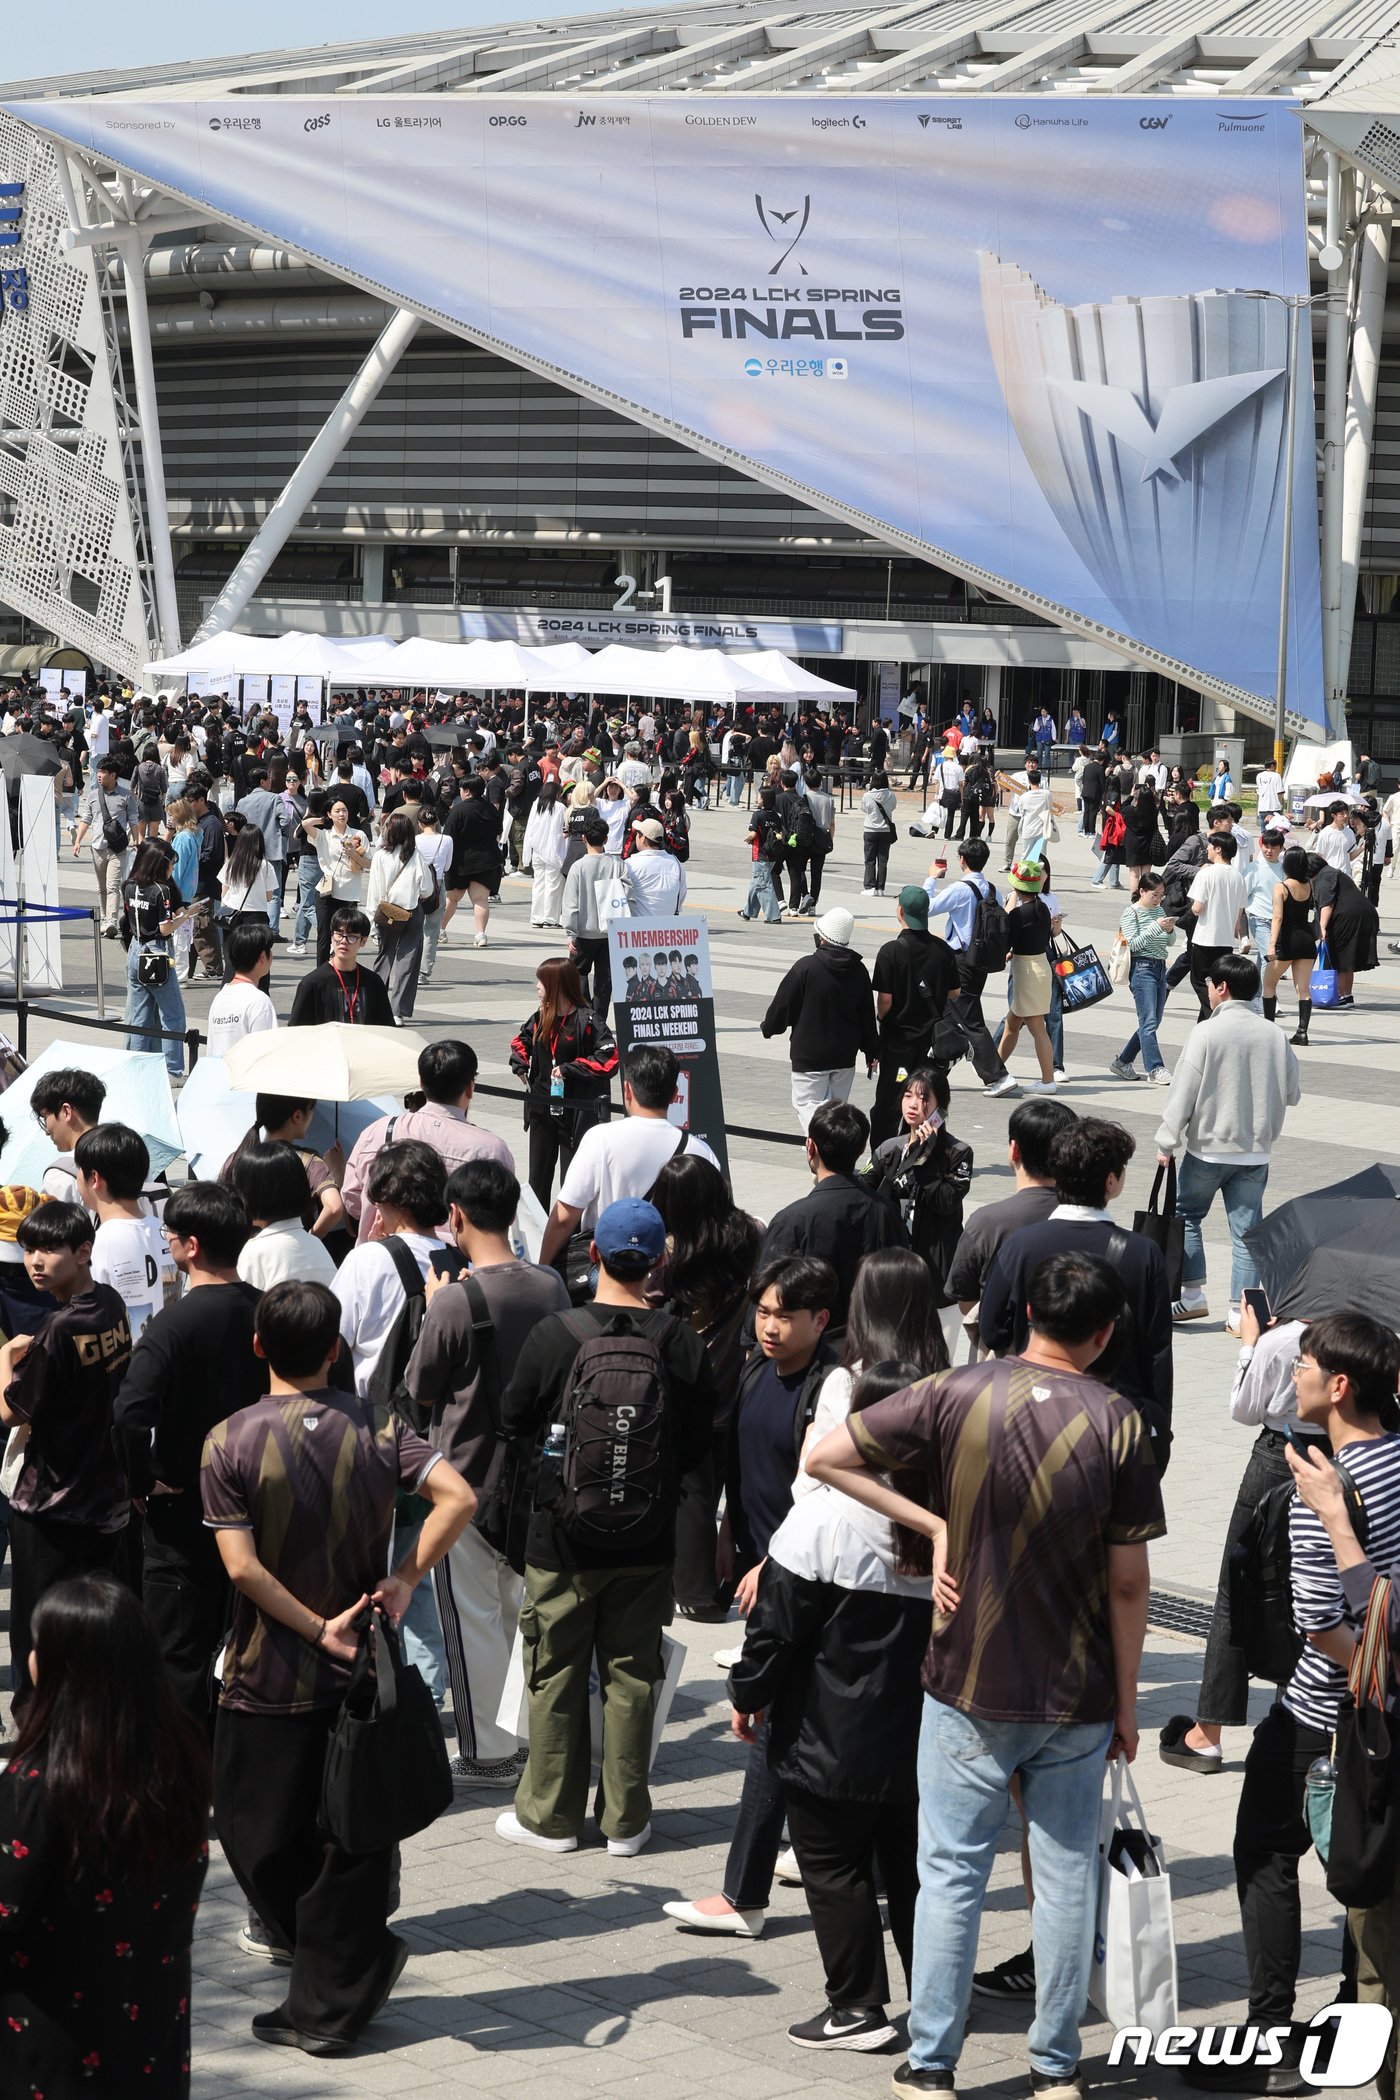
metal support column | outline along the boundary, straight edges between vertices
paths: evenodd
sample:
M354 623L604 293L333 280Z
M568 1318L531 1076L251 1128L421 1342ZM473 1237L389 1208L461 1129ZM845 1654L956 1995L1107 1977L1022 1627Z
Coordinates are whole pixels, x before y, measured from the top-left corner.
M1348 295L1351 261L1341 253L1341 236L1351 193L1351 172L1343 170L1338 154L1327 152L1327 212L1323 264L1338 258L1329 270L1325 328L1321 564L1324 691L1329 711L1340 706L1346 690L1346 666L1339 655L1342 560L1343 460L1345 437L1349 331Z
M144 239L134 224L121 228L116 243L123 265L124 293L130 334L129 345L137 410L155 605L163 653L176 654L180 647L180 629L144 271Z
M306 508L394 370L420 326L419 316L404 309L397 310L273 505L259 531L193 637L195 643L230 630L254 595L272 564L298 524Z
M1372 457L1391 234L1389 218L1366 222L1362 237L1344 451L1341 550L1341 587L1337 650L1343 689L1348 675L1365 513ZM1345 712L1339 705L1334 712L1329 695L1328 728L1333 736L1345 735Z

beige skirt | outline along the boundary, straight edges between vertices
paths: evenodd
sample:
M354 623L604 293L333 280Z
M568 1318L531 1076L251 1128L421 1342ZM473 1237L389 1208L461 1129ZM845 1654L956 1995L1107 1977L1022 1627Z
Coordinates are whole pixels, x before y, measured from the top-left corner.
M1012 959L1011 1013L1020 1019L1049 1015L1052 995L1052 971L1048 959L1042 955L1016 955Z

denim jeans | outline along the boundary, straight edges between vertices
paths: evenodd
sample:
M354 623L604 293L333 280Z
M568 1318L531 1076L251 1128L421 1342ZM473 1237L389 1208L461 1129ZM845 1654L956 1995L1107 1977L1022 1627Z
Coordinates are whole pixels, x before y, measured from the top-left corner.
M285 880L285 863L280 861L268 861L273 877L273 890L266 906L270 925L274 934L279 931L283 891Z
M1027 2039L1031 2068L1042 2075L1068 2076L1079 2062L1079 2023L1086 2001L1096 1917L1100 1812L1111 1723L1068 1725L977 1720L926 1696L919 1745L919 1876L909 2023L910 2065L919 2071L955 2069L964 2038L981 1914L999 1837L1010 1813L1010 1779L1019 1772L1035 1887L1032 1921L1036 1978L1036 2013Z
M1244 1235L1261 1221L1269 1165L1237 1166L1228 1163L1209 1163L1186 1150L1180 1159L1178 1174L1178 1211L1184 1222L1183 1286L1204 1287L1207 1272L1201 1224L1218 1192L1223 1198L1232 1244L1230 1302L1238 1306L1242 1290L1258 1285L1256 1265L1244 1242Z
M727 786L728 798L731 805L737 808L740 804L743 784L742 774L737 773L731 773L727 779Z
M418 1668L436 1703L441 1707L447 1696L448 1684L445 1652L433 1582L424 1580L416 1586L401 1625L404 1660ZM399 1520L395 1523L390 1568L397 1567L414 1547L428 1513L425 1505L423 1518L412 1521Z
M1047 1028L1052 1054L1052 1068L1057 1072L1064 1068L1064 1004L1060 978L1052 972L1051 985L1051 1004L1047 1020Z
M751 880L745 907L746 915L751 918L756 917L761 909L765 918L771 923L780 920L781 910L774 885L772 865L763 859L752 864Z
M1139 956L1133 959L1130 976L1130 986L1137 1014L1138 1027L1120 1055L1120 1062L1131 1065L1141 1049L1145 1070L1149 1073L1165 1066L1165 1060L1158 1045L1157 1030L1167 998L1166 960Z
M158 1028L183 1034L188 1025L176 966L169 942L151 943L147 946L171 957L165 984L158 986L142 984L137 976L140 948L133 940L126 957L127 994L123 1018L128 1028L126 1043L127 1050L163 1054L171 1077L183 1078L185 1070L184 1045L178 1041L165 1040L144 1031Z
M316 893L321 871L318 859L301 856L297 862L298 888L293 929L293 944L303 946L316 934Z
M436 961L438 947L442 932L443 914L445 907L445 893L440 891L438 908L430 914L425 910L423 914L423 942L420 980L431 973Z
M726 1862L722 1893L736 1910L767 1909L786 1813L783 1785L768 1763L768 1724L765 1719L755 1728L755 1739L748 1750L738 1814Z

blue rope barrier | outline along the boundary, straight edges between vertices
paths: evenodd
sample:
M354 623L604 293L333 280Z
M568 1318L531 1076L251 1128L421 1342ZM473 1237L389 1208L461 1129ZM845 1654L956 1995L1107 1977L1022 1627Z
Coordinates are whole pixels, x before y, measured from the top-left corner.
M92 922L92 908L49 906L0 898L0 906L14 905L18 907L14 912L0 915L0 924L24 923L33 918L45 918L63 920L83 919Z

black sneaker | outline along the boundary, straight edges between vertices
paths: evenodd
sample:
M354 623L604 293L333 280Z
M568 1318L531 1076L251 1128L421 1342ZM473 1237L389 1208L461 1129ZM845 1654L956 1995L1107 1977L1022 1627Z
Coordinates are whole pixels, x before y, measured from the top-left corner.
M904 2096L934 2093L955 2095L955 2073L947 2070L918 2070L907 2061L895 2069L891 2079L891 2090L897 2096Z
M883 2009L836 2008L828 2005L820 2016L788 2027L788 2039L798 2046L809 2049L872 2052L885 2049L897 2040L897 2030L887 2018Z
M1034 1998L1036 1985L1033 1947L1009 1958L992 1968L973 1974L973 1992L984 1997L1007 2000Z
M1065 2074L1048 2074L1036 2072L1033 2068L1030 2074L1030 2092L1035 2100L1060 2100L1084 2100L1084 2087L1079 2069L1077 2065L1072 2072Z

